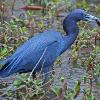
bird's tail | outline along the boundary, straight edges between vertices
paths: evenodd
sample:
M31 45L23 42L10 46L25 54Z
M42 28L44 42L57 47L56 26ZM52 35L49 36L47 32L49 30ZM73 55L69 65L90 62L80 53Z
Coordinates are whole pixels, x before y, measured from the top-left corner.
M8 67L10 62L12 61L8 58L4 60L1 60L0 63L0 77L4 77L2 78L9 76L10 74L9 72L8 74L10 67Z

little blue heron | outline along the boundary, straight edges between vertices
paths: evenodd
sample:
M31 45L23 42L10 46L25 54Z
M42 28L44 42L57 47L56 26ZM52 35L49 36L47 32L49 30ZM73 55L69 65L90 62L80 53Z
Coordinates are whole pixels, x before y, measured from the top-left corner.
M63 24L63 28L67 35L62 35L61 33L54 30L47 30L38 35L33 37L27 41L21 46L16 50L16 52L6 59L1 61L0 62L3 66L0 70L0 77L6 77L14 73L21 73L28 72L35 73L40 71L41 70L44 74L45 72L45 80L48 80L49 78L49 73L51 69L51 67L54 62L57 58L59 56L65 51L69 48L71 47L71 46L74 42L77 37L78 33L79 33L79 29L77 23L77 22L81 20L88 21L95 21L95 23L98 19L100 22L99 18L93 16L89 14L84 10L80 9L73 9L70 14L64 19Z

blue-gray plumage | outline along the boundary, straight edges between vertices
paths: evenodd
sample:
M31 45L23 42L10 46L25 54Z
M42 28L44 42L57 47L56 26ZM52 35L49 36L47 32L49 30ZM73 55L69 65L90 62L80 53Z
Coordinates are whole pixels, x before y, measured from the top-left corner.
M86 20L95 21L99 19L95 17L86 13L84 10L79 9L75 9L64 19L63 23L63 27L64 31L69 35L62 35L61 33L54 30L49 30L45 31L42 33L36 36L31 38L31 39L27 41L20 47L16 50L16 52L5 60L1 61L0 63L4 65L0 70L0 76L2 77L6 77L14 73L29 72L33 70L34 69L33 73L40 71L42 68L42 72L46 73L50 71L52 65L57 58L59 56L71 46L74 42L77 37L78 33L79 33L79 29L77 25L77 22L81 20ZM47 78L48 75L47 74L45 78Z

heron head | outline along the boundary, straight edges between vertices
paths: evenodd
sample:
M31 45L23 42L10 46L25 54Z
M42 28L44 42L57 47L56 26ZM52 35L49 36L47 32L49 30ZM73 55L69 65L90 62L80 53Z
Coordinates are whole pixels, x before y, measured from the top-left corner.
M77 21L83 20L86 21L91 21L100 22L100 18L98 18L88 13L84 10L80 9L76 9L72 11L69 16L73 19Z

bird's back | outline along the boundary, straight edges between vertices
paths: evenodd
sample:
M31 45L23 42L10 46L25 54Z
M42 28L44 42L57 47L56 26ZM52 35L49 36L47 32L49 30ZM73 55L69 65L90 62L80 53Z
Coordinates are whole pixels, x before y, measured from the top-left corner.
M22 52L26 49L27 49L31 46L34 48L38 47L37 46L37 44L41 44L41 45L45 43L47 43L51 41L51 42L56 40L59 41L61 41L59 40L63 38L62 37L60 33L54 30L48 30L50 31L45 31L42 33L38 34L38 35L33 37L25 42L24 44L20 46L12 56L16 56L18 54Z

